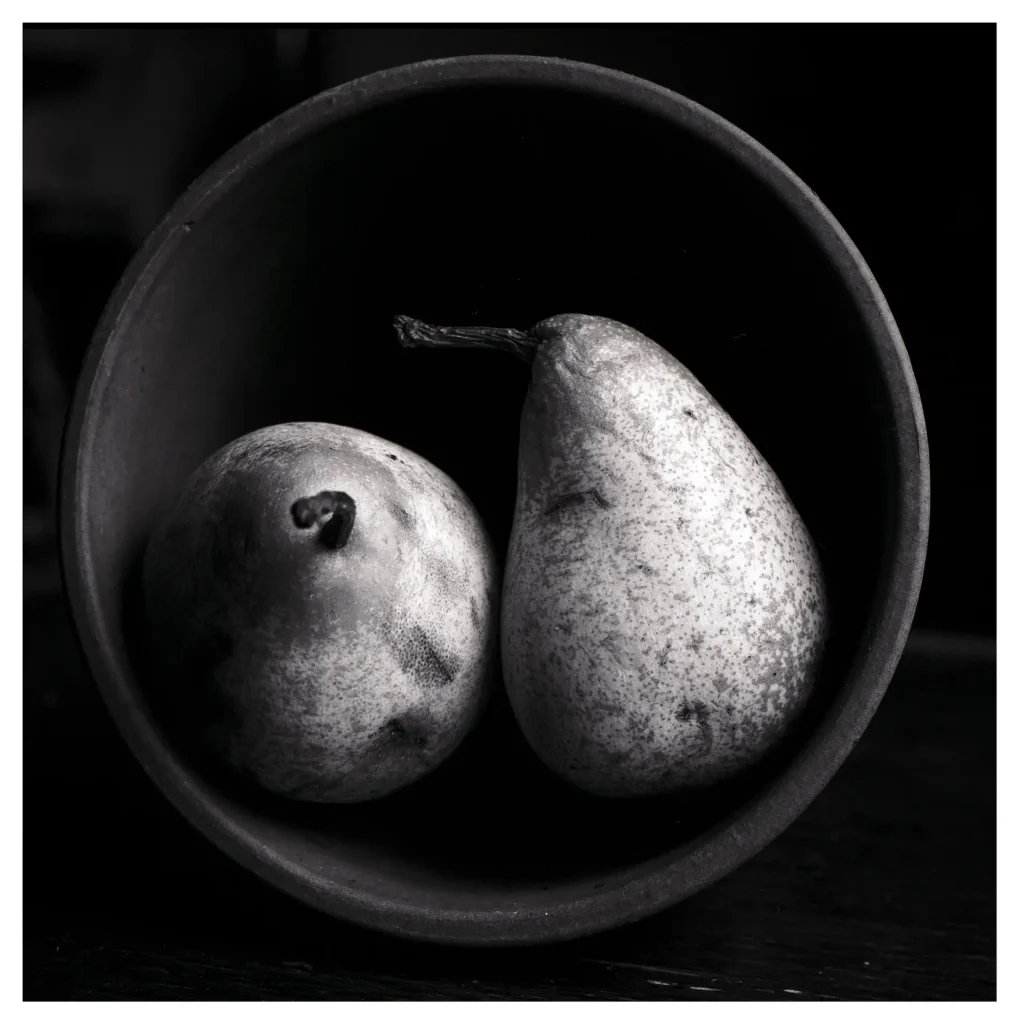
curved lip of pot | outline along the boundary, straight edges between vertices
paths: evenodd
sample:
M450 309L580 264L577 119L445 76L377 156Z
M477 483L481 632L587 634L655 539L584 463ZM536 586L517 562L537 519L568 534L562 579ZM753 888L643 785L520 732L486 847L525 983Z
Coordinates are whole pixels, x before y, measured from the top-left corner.
M379 71L325 91L284 112L241 141L192 184L143 244L109 299L87 352L68 419L61 469L60 536L64 580L81 645L108 708L136 757L169 800L221 849L264 880L308 904L355 923L407 937L460 945L519 945L569 939L638 920L673 904L719 879L761 850L795 820L833 776L867 725L882 698L904 647L921 584L929 521L929 469L926 432L917 387L899 331L875 279L852 241L810 188L763 146L712 111L663 87L622 72L563 59L512 55L476 55L427 61ZM231 818L178 761L137 698L130 668L118 659L108 624L98 612L97 587L84 514L94 455L92 440L116 345L106 345L122 319L133 314L191 226L242 177L291 144L327 126L386 103L451 87L544 85L622 102L657 116L719 148L762 180L806 226L815 242L836 267L863 320L883 370L897 429L891 438L900 484L894 507L893 556L884 573L863 643L849 672L852 681L782 775L765 790L693 842L619 873L614 884L573 898L549 893L548 902L512 910L434 908L392 900L318 878L297 862L284 859Z

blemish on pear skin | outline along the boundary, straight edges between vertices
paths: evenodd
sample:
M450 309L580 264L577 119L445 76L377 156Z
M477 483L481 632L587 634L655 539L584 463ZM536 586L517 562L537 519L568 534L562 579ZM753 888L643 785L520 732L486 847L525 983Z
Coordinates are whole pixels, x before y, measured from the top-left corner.
M696 750L689 751L689 756L700 756L709 752L713 744L713 736L708 707L703 701L697 700L692 702L684 701L676 713L676 718L682 722L695 721L701 735L701 742Z
M590 489L586 491L566 494L554 499L546 508L544 512L548 515L565 509L574 508L587 504L589 500L594 502L600 509L607 509L612 507L611 503L601 495L597 489Z
M449 655L442 655L433 640L420 625L414 624L408 631L398 630L392 639L391 644L397 656L401 668L408 674L418 679L422 684L429 685L446 686L455 679L460 667L458 660Z
M429 739L428 730L421 721L410 714L403 717L395 717L389 720L383 728L388 742L395 746L411 746L418 749L423 749L428 745Z
M414 519L410 512L402 506L396 503L390 503L390 510L395 520L402 526L409 529L413 528L414 524Z

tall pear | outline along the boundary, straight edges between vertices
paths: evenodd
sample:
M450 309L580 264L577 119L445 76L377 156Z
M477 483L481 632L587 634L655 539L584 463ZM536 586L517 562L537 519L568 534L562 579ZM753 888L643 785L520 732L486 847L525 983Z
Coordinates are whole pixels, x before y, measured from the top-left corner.
M688 369L658 344L626 325L600 317L573 314L550 317L528 331L478 328L435 328L401 316L396 323L404 345L471 345L503 348L534 363L521 421L516 508L504 576L501 625L504 680L515 715L533 750L557 775L594 794L616 797L657 795L723 780L763 757L803 707L817 676L827 630L827 602L819 558L810 535L777 476L746 436Z

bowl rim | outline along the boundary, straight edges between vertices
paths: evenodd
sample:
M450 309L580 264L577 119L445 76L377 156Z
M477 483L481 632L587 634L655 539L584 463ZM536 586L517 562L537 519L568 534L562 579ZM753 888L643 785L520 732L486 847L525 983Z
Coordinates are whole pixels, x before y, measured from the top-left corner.
M63 441L59 490L61 568L78 640L101 695L129 748L170 802L225 853L270 884L333 916L395 935L456 945L526 945L574 938L635 921L673 905L725 875L757 853L790 825L827 784L867 726L886 690L906 642L921 585L929 527L929 463L926 430L915 378L900 334L882 292L857 247L812 190L781 161L742 130L701 105L666 88L621 71L560 58L480 54L423 61L382 70L323 91L280 114L236 144L188 188L137 251L108 300L86 354L72 400ZM196 221L248 173L291 144L323 128L386 103L445 88L506 85L556 87L625 103L700 137L751 172L793 212L831 262L858 310L882 370L895 422L894 455L900 482L894 509L895 537L865 635L839 698L781 776L696 841L662 855L625 883L554 903L522 906L517 912L446 910L401 903L325 881L283 858L222 813L176 759L140 706L130 670L119 662L110 639L110 627L99 611L86 516L97 416L116 353L113 341L119 322L139 308L156 277Z

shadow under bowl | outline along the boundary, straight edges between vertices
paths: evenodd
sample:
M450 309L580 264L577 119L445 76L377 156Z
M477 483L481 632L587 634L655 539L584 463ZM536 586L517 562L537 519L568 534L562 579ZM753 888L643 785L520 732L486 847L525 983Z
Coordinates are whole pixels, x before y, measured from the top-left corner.
M919 398L904 347L880 291L857 250L817 197L778 160L738 129L681 96L618 72L557 59L478 56L422 63L372 75L309 99L245 139L191 187L140 250L108 303L85 362L65 437L60 531L65 580L81 641L99 689L129 746L166 796L214 843L265 880L338 917L409 937L463 944L524 944L576 937L641 918L692 894L752 856L790 824L825 785L869 722L897 663L915 608L926 546L929 485L926 440ZM813 701L782 748L742 779L695 798L630 802L591 799L554 780L527 750L499 696L475 733L435 775L391 798L359 806L304 807L243 790L196 763L165 728L146 695L137 618L136 571L149 531L206 456L242 433L279 421L324 420L362 428L414 449L453 477L473 499L501 553L506 549L514 503L517 432L529 369L495 353L404 351L390 326L396 312L438 322L527 326L562 311L599 314L631 324L675 353L720 401L777 472L822 550L834 614L834 632Z

